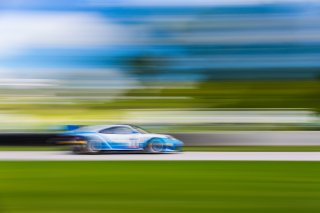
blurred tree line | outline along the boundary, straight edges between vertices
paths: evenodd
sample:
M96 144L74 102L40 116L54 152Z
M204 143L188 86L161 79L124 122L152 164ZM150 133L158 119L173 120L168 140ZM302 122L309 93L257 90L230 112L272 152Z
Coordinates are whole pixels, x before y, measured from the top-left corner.
M318 78L308 80L302 79L301 80L286 78L284 79L272 77L272 71L277 73L278 70L261 70L253 69L248 71L266 73L259 78L251 79L247 74L241 78L237 77L226 79L220 79L215 76L217 71L229 73L234 75L234 73L245 73L244 70L237 69L231 70L199 70L203 78L195 83L192 87L184 87L188 81L182 82L157 82L157 75L160 75L166 65L170 64L170 60L165 56L161 57L150 54L146 54L127 59L126 63L130 69L131 73L144 81L146 88L142 89L134 89L127 92L125 96L130 97L130 100L119 100L108 104L109 107L132 108L304 108L308 108L320 112L320 79ZM165 86L161 89L151 87L156 84ZM298 70L290 70L293 72L304 72L300 69ZM283 69L279 71L287 72L290 71L289 69ZM185 75L181 72L176 75ZM134 97L140 98L135 101ZM147 99L150 97L154 97L154 99ZM313 72L319 72L318 69ZM166 101L165 97L169 98Z

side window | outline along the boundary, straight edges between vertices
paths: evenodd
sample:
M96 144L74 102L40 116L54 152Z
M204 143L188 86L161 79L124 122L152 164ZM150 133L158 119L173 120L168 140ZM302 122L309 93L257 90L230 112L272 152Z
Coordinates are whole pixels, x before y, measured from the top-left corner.
M112 128L108 128L100 131L100 133L107 134L132 134L133 132L133 130L127 127L110 127Z

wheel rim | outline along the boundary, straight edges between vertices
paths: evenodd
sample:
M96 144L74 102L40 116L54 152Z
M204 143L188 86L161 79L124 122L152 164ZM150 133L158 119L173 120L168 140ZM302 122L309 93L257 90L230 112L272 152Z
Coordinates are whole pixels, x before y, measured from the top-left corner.
M151 145L151 149L155 152L161 152L163 149L163 144L159 142L153 142Z

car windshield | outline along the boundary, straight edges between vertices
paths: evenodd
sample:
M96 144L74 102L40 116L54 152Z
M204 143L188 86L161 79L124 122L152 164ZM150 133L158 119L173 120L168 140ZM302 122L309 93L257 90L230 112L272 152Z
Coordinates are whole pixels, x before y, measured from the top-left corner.
M133 128L137 131L142 134L148 134L149 132L140 127L136 126L130 126Z
M94 132L100 129L109 127L111 126L100 125L102 126L98 125L94 125L96 126L84 126L73 131L74 132Z

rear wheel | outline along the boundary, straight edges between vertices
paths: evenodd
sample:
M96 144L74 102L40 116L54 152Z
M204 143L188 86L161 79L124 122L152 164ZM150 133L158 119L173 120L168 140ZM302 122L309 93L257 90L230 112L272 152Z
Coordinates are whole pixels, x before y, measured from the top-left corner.
M165 151L165 144L161 139L153 138L155 139L151 139L147 144L145 148L145 151L148 153L161 153Z
M72 148L73 153L78 154L96 154L100 152L100 151L95 148L96 146L94 142L87 141L87 143L83 145L74 145Z
M72 152L75 154L84 154L85 152L85 145L73 145L72 148Z

